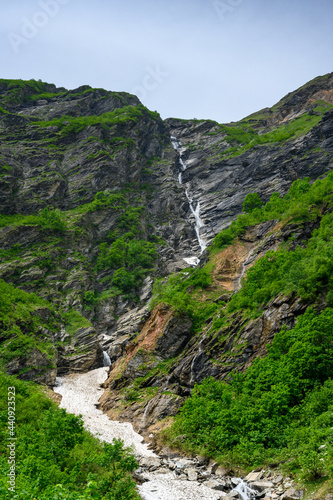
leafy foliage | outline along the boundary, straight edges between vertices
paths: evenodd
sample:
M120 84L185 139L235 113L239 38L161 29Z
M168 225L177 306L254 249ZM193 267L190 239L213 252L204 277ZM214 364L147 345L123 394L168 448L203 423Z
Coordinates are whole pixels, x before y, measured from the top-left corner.
M125 106L121 108L118 108L113 111L107 112L100 115L94 115L77 117L65 116L48 121L37 121L33 123L38 127L43 128L53 126L58 127L60 137L66 137L70 135L77 134L89 126L91 126L99 124L106 127L110 127L130 121L137 123L140 118L145 114L147 114L153 119L158 119L159 117L158 113L154 113L147 110L142 104L135 106Z
M244 201L243 204L243 211L247 213L251 212L255 209L261 207L263 203L258 193L254 192L256 193L250 193L246 196Z
M250 213L239 215L237 219L231 223L231 225L216 236L213 244L213 248L220 248L231 243L236 237L244 233L246 228L266 221L275 219L287 222L291 220L300 222L314 220L320 213L319 207L325 204L332 204L333 182L333 174L331 171L326 178L316 180L312 185L309 178L295 180L290 189L286 195L282 197L277 193L273 193L269 201L263 207L253 207Z
M186 434L185 446L191 450L202 451L210 456L228 456L251 466L261 464L264 459L274 456L288 458L288 467L302 472L304 477L313 477L325 470L333 479L333 443L331 439L330 429L333 424L333 309L328 308L319 315L314 310L308 310L299 320L296 326L290 330L283 329L276 335L267 357L255 361L245 374L235 375L229 384L212 379L207 379L200 385L196 385L191 398L186 401L175 421L170 437ZM326 454L320 452L324 444ZM305 440L306 436L311 437L310 441Z
M47 340L40 338L39 329L43 327L53 331L57 325L57 321L51 305L46 301L34 294L27 293L19 289L0 280L0 293L1 297L0 306L0 336L1 340L0 349L1 367L16 357L22 355L26 355L37 347L41 352L45 352L51 356L54 356L52 339ZM43 320L42 316L37 311L49 308L49 318Z
M265 304L280 292L286 293L295 292L303 299L310 302L315 300L320 293L330 291L333 286L333 241L332 237L333 219L333 214L329 213L322 218L319 229L315 230L306 247L297 246L294 251L288 251L288 248L267 252L247 273L247 277L240 291L232 299L229 305L229 312L240 308L257 311L261 304Z
M152 269L157 257L157 243L148 241L142 226L142 216L144 212L144 206L133 206L125 204L122 211L115 224L113 232L109 234L109 240L111 244L105 242L100 245L98 258L96 267L98 271L105 269L109 269L114 270L113 276L111 280L111 285L121 292L127 294L140 287L147 272Z
M110 444L106 443L102 444L83 429L83 424L81 419L60 409L35 386L7 376L0 372L0 452L0 497L5 500L16 498L27 500L34 498L41 500L59 499L70 500L140 500L135 488L135 484L130 475L137 466L134 457L128 449L124 449L123 444L119 439ZM6 427L7 417L7 401L8 387L16 388L16 487L15 494L8 490L7 475L9 471L7 440L8 435Z
M152 308L161 302L170 305L176 313L186 312L193 321L193 329L198 330L205 320L213 314L217 307L216 303L206 303L199 300L196 295L188 292L198 291L199 295L201 290L207 288L213 280L207 270L197 268L195 269L187 269L175 275L170 276L167 281L163 280L157 280L154 285L153 292L153 297L149 306Z

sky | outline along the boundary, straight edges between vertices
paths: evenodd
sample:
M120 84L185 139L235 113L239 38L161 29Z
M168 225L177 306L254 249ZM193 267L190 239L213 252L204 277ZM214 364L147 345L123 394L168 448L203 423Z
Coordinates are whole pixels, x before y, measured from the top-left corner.
M332 0L12 0L0 3L0 33L1 41L0 64L0 78L21 79L39 79L71 90L83 85L136 94L149 109L158 111L162 117L209 119L224 123L238 120L265 107L270 107L287 94L313 78L333 71L333 4Z

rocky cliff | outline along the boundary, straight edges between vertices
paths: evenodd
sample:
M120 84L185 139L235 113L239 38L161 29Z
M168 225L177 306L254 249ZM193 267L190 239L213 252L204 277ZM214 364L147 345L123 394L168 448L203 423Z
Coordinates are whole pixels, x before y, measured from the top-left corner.
M304 307L295 296L277 297L266 307L263 316L249 323L236 314L228 328L218 334L210 332L209 319L199 335L193 335L192 320L186 315L175 316L170 306L159 305L151 312L148 307L154 280L182 270L200 258L202 266L208 260L208 251L201 253L217 234L241 213L245 196L255 190L265 203L275 191L284 196L295 179L307 177L314 180L331 170L333 151L333 73L314 80L286 97L271 109L265 109L237 123L221 124L207 120L162 120L158 114L145 108L135 96L84 86L71 91L38 81L0 80L0 248L0 277L6 282L31 294L35 293L55 308L58 314L58 325L51 337L54 348L52 371L39 381L52 385L55 375L74 370L87 370L102 363L102 349L107 350L113 364L109 381L114 393L104 395L103 408L118 414L117 407L125 398L127 406L119 418L138 418L137 428L147 428L157 420L176 411L195 383L210 375L223 379L235 367L242 370L258 355L264 354L267 343L283 323L292 326ZM258 257L275 248L296 232L300 242L310 236L312 227L281 227L274 220L248 230L235 245L215 255L212 292L217 303L228 302L231 293L237 290L246 271ZM14 352L5 358L4 369L19 376L34 378L34 372L27 367L26 356L34 352L32 367L43 354L42 344L35 345L23 356ZM146 390L144 400L137 402L135 392L138 388ZM9 347L5 342L2 347L6 353Z

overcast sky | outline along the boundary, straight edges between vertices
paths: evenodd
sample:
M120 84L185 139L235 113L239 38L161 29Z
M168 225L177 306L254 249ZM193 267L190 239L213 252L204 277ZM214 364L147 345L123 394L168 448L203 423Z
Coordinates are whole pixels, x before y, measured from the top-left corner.
M224 123L238 120L266 106L271 106L286 94L315 77L333 71L332 56L333 50L333 0L11 0L1 2L0 32L1 40L0 66L2 78L40 79L70 89L86 84L111 90L135 93L149 109L158 111L162 117L197 118L209 118Z

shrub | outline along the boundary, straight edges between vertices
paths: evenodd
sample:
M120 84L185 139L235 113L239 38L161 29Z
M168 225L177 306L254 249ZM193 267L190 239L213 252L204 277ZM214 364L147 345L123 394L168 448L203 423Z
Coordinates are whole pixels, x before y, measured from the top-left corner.
M254 209L259 208L263 205L263 203L258 193L254 192L256 193L248 193L248 194L245 198L243 204L243 210L244 212L249 213L253 211Z

